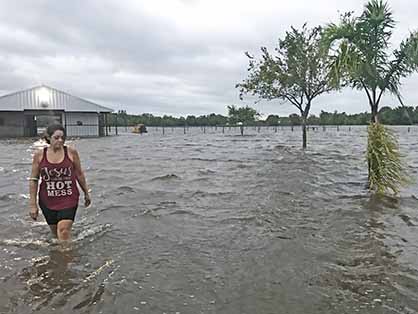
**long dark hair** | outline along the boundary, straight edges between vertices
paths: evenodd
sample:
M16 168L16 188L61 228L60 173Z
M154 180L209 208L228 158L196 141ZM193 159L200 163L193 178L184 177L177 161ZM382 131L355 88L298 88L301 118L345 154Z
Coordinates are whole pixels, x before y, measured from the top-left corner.
M60 124L54 124L49 126L48 126L43 137L48 144L50 144L50 136L51 138L55 131L59 130L63 132L64 134L64 140L66 136L66 131L64 127Z

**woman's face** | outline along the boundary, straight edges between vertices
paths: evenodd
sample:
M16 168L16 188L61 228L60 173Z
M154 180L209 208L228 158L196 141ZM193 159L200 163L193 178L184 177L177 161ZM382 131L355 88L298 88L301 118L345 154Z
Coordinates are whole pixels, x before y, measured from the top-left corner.
M58 148L62 147L65 141L65 139L64 132L60 130L56 130L52 135L50 139L50 146L53 147Z

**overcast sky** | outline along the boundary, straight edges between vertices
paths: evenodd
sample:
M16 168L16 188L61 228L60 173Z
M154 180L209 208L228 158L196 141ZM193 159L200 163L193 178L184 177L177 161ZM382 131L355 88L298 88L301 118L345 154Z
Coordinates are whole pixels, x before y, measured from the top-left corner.
M335 0L253 0L79 0L67 1L41 0L0 0L0 95L44 84L117 110L124 109L129 113L152 113L156 115L169 114L176 116L199 115L212 113L227 114L226 105L253 106L264 115L272 114L287 115L297 110L291 104L264 101L255 105L252 99L239 100L235 84L246 78L248 61L243 52L247 51L257 55L261 46L273 49L278 40L291 25L298 28L306 21L310 27L338 20L339 14L351 10L359 14L366 2L354 0L339 1ZM369 111L364 93L348 91L318 97L313 104L311 112L318 114L321 110L351 113ZM410 31L418 29L418 0L394 0L389 2L398 23L393 35L393 44L397 45ZM403 94L406 105L418 105L418 75L414 76L403 81ZM395 99L387 96L381 105L397 106Z

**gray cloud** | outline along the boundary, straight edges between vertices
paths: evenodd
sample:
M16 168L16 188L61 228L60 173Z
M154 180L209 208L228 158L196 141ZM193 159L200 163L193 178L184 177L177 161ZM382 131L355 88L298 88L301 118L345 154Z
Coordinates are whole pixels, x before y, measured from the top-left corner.
M124 109L132 113L143 113L183 115L191 114L226 113L226 104L253 105L253 99L249 98L241 103L234 85L246 77L247 59L243 52L258 53L261 45L273 49L278 39L292 25L298 27L307 21L310 26L335 21L340 13L350 10L361 11L364 2L355 0L339 3L329 0L318 1L314 3L302 0L287 2L261 0L256 5L248 1L193 0L165 1L118 1L114 0L66 1L13 1L0 0L0 35L3 39L0 43L0 78L4 78L0 90L4 93L12 92L44 83L84 98L118 109ZM363 93L347 91L318 98L312 109L314 114L321 110L355 112L368 110ZM398 44L410 31L416 28L414 12L418 10L418 4L400 0L391 2L396 19L400 21L394 35L394 43ZM287 114L295 111L293 106L272 102L259 102L255 107L263 113ZM413 77L404 81L404 99L409 104L417 104L418 96L414 87L417 77ZM396 104L389 96L387 104Z

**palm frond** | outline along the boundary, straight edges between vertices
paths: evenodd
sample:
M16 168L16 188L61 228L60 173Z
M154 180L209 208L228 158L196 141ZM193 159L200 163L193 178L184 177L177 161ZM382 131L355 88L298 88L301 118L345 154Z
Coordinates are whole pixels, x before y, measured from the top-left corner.
M368 128L368 137L367 158L369 169L369 189L378 194L383 194L390 192L393 194L398 194L401 187L411 181L410 177L406 174L404 165L401 160L401 156L396 136L390 129L378 123L371 123Z

